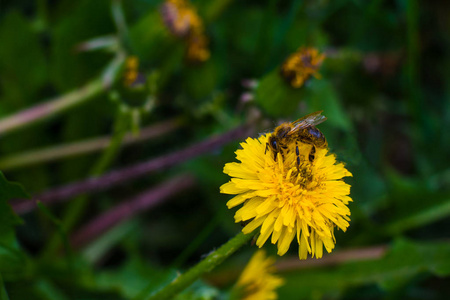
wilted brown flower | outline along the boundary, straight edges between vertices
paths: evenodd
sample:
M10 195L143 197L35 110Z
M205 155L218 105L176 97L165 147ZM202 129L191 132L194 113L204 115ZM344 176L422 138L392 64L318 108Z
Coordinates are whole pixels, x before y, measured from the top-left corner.
M317 73L325 57L324 53L320 55L318 50L314 48L306 48L302 47L296 52L292 54L286 59L281 68L281 74L284 79L294 88L300 88L304 84L306 80L313 76L317 78L321 76Z

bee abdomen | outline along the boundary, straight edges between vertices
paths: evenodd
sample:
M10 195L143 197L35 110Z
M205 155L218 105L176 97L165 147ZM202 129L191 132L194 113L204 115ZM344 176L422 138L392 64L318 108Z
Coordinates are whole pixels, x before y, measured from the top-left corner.
M318 148L325 147L326 147L327 143L325 138L321 131L319 131L316 127L312 126L307 129L309 134L316 140L316 146L320 147Z

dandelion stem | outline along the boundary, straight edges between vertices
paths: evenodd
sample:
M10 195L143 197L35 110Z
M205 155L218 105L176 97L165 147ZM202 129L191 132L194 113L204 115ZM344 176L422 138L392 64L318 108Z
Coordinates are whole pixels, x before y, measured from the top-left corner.
M144 294L146 291L140 294L135 300L139 299L156 300L173 299L173 297L186 288L204 274L210 271L220 264L227 258L252 238L253 234L248 234L246 235L240 232L233 238L223 245L218 249L210 254L196 265L157 292L148 297Z
M110 140L110 144L108 146L102 154L100 158L90 171L90 175L94 176L98 176L102 174L108 167L112 162L119 152L121 148L122 142L126 133L127 133L128 127L129 116L119 110L118 115L116 116L113 136Z
M21 200L11 203L16 213L22 214L35 209L35 201L38 200L47 205L71 198L81 194L85 194L91 192L96 192L107 189L148 174L152 172L175 165L215 149L223 145L236 139L248 136L251 130L248 126L242 126L218 136L213 137L190 147L144 162L122 169L110 172L102 176L90 178L50 190L34 197L34 201L26 200Z
M90 176L100 176L108 167L112 162L119 152L122 144L123 139L127 131L127 126L125 125L129 117L119 111L116 117L115 123L114 133L107 148L105 150L89 172ZM82 214L88 202L89 198L85 195L75 200L70 203L67 209L63 220L64 226L69 232Z
M22 128L51 117L90 99L109 88L112 83L114 82L125 56L122 53L117 55L106 69L104 73L101 77L90 82L84 86L59 97L46 101L43 103L19 112L13 115L0 120L0 136L1 136L8 132Z
M183 191L193 186L195 180L189 175L180 175L150 190L145 191L137 196L118 205L110 209L93 220L77 231L72 237L71 242L74 248L79 248L87 244L108 230L120 223L131 218L135 215L151 208L161 203L170 196Z
M44 163L75 156L91 153L105 149L111 143L111 136L103 136L87 140L40 149L17 154L0 159L0 169L3 171L16 169L26 167L32 165ZM136 135L129 133L124 137L123 145L133 144L164 135L180 127L181 122L175 119L172 119L143 128L139 131L139 135Z

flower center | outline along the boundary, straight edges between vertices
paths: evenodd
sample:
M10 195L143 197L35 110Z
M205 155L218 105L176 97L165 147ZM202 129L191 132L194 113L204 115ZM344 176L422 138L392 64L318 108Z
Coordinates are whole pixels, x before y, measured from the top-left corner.
M278 192L279 208L287 205L296 207L295 206L301 204L306 193L322 187L322 178L315 174L314 165L307 159L304 158L308 156L309 151L304 149L310 149L310 147L303 147L300 151L300 164L297 166L297 156L296 151L287 151L284 155L278 154L277 160L273 165L273 179Z

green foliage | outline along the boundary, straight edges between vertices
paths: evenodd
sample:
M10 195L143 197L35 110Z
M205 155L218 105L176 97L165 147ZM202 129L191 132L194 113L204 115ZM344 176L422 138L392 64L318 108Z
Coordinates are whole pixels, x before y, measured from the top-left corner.
M287 281L285 286L280 291L280 298L284 299L295 293L298 299L311 299L311 297L325 297L337 294L344 294L346 290L356 286L363 285L377 284L383 289L389 291L399 290L410 282L413 278L417 278L422 273L427 273L439 276L448 276L450 273L450 265L448 259L448 254L450 250L450 243L446 242L430 242L416 243L401 239L395 241L388 253L381 259L358 262L351 262L344 264L332 269L305 270L293 274L289 274L285 277Z
M145 297L149 292L147 291L157 290L169 283L177 276L175 270L158 270L143 262L136 258L132 259L116 270L108 272L108 271L102 273L97 276L93 285L97 289L109 291L116 291L126 299L132 299L140 297Z
M52 29L52 82L61 91L66 91L84 84L89 80L98 75L112 55L97 52L87 53L77 53L77 46L84 41L98 36L102 36L110 33L114 28L111 18L109 5L111 1L103 0L94 2L90 1L79 1L76 6L69 10L70 14L62 14Z
M15 234L15 226L22 224L22 220L15 214L8 203L8 200L13 199L27 198L28 196L21 185L7 181L2 172L0 172L0 221L1 219L0 228L0 273L6 276L23 272L27 262L24 254L21 250L17 242Z
M280 122L293 121L309 113L321 110L328 120L318 126L326 137L331 151L351 172L351 222L347 232L336 231L336 250L328 256L332 260L339 251L372 249L384 245L387 253L359 260L348 259L281 272L287 283L277 291L280 299L446 299L449 293L450 245L448 241L450 206L450 37L449 4L444 1L390 1L311 0L271 1L191 0L202 22L211 55L204 63L189 63L187 58L188 38L174 36L164 23L160 11L163 0L31 1L0 1L0 170L0 202L0 300L43 299L144 299L165 287L242 229L225 205L230 196L219 194L219 186L228 180L222 171L225 163L236 160L234 153L246 136L238 136L223 145L220 135L244 124L253 130L252 136L273 130ZM174 299L225 299L255 247L247 245L215 273L203 275ZM82 197L72 195L47 203L48 190L135 165L159 167L139 176L123 175L122 181L101 191L87 190ZM313 47L327 55L316 76L311 76L302 87L294 90L280 74L280 67L288 56L302 46ZM191 175L194 183L185 188L171 187L169 196L148 206L135 205L139 194L159 187L176 175ZM124 83L127 56L138 57L137 80L131 86ZM22 184L38 204L28 213L19 212L15 199L29 198ZM166 155L193 146L194 159ZM211 138L214 142L206 151L199 151L198 144ZM84 87L94 83L95 92L86 98ZM111 222L103 232L96 232L99 222ZM298 257L294 245L285 256ZM9 161L21 166L1 169ZM41 162L42 148L51 157ZM28 160L19 163L24 152ZM117 68L108 68L114 59ZM275 254L271 245L264 248ZM53 114L51 108L63 107ZM173 165L169 160L181 160Z
M303 90L292 89L281 77L278 69L271 72L260 81L256 90L255 98L259 105L264 109L266 113L274 117L287 116L291 116L296 109L300 101L305 100L304 94Z
M312 111L322 110L322 108L326 108L326 111L324 111L330 124L332 124L334 128L343 130L350 133L352 127L351 122L349 116L345 112L341 104L338 96L334 88L331 83L326 80L315 81L311 86L311 95L309 99L309 103Z
M0 40L5 41L12 41L4 44L0 49L0 78L1 94L3 99L8 100L1 103L0 110L11 111L33 103L32 99L39 95L39 91L46 83L48 79L48 72L44 50L39 40L39 36L33 30L31 25L19 11L13 11L5 16L1 21L0 28Z

